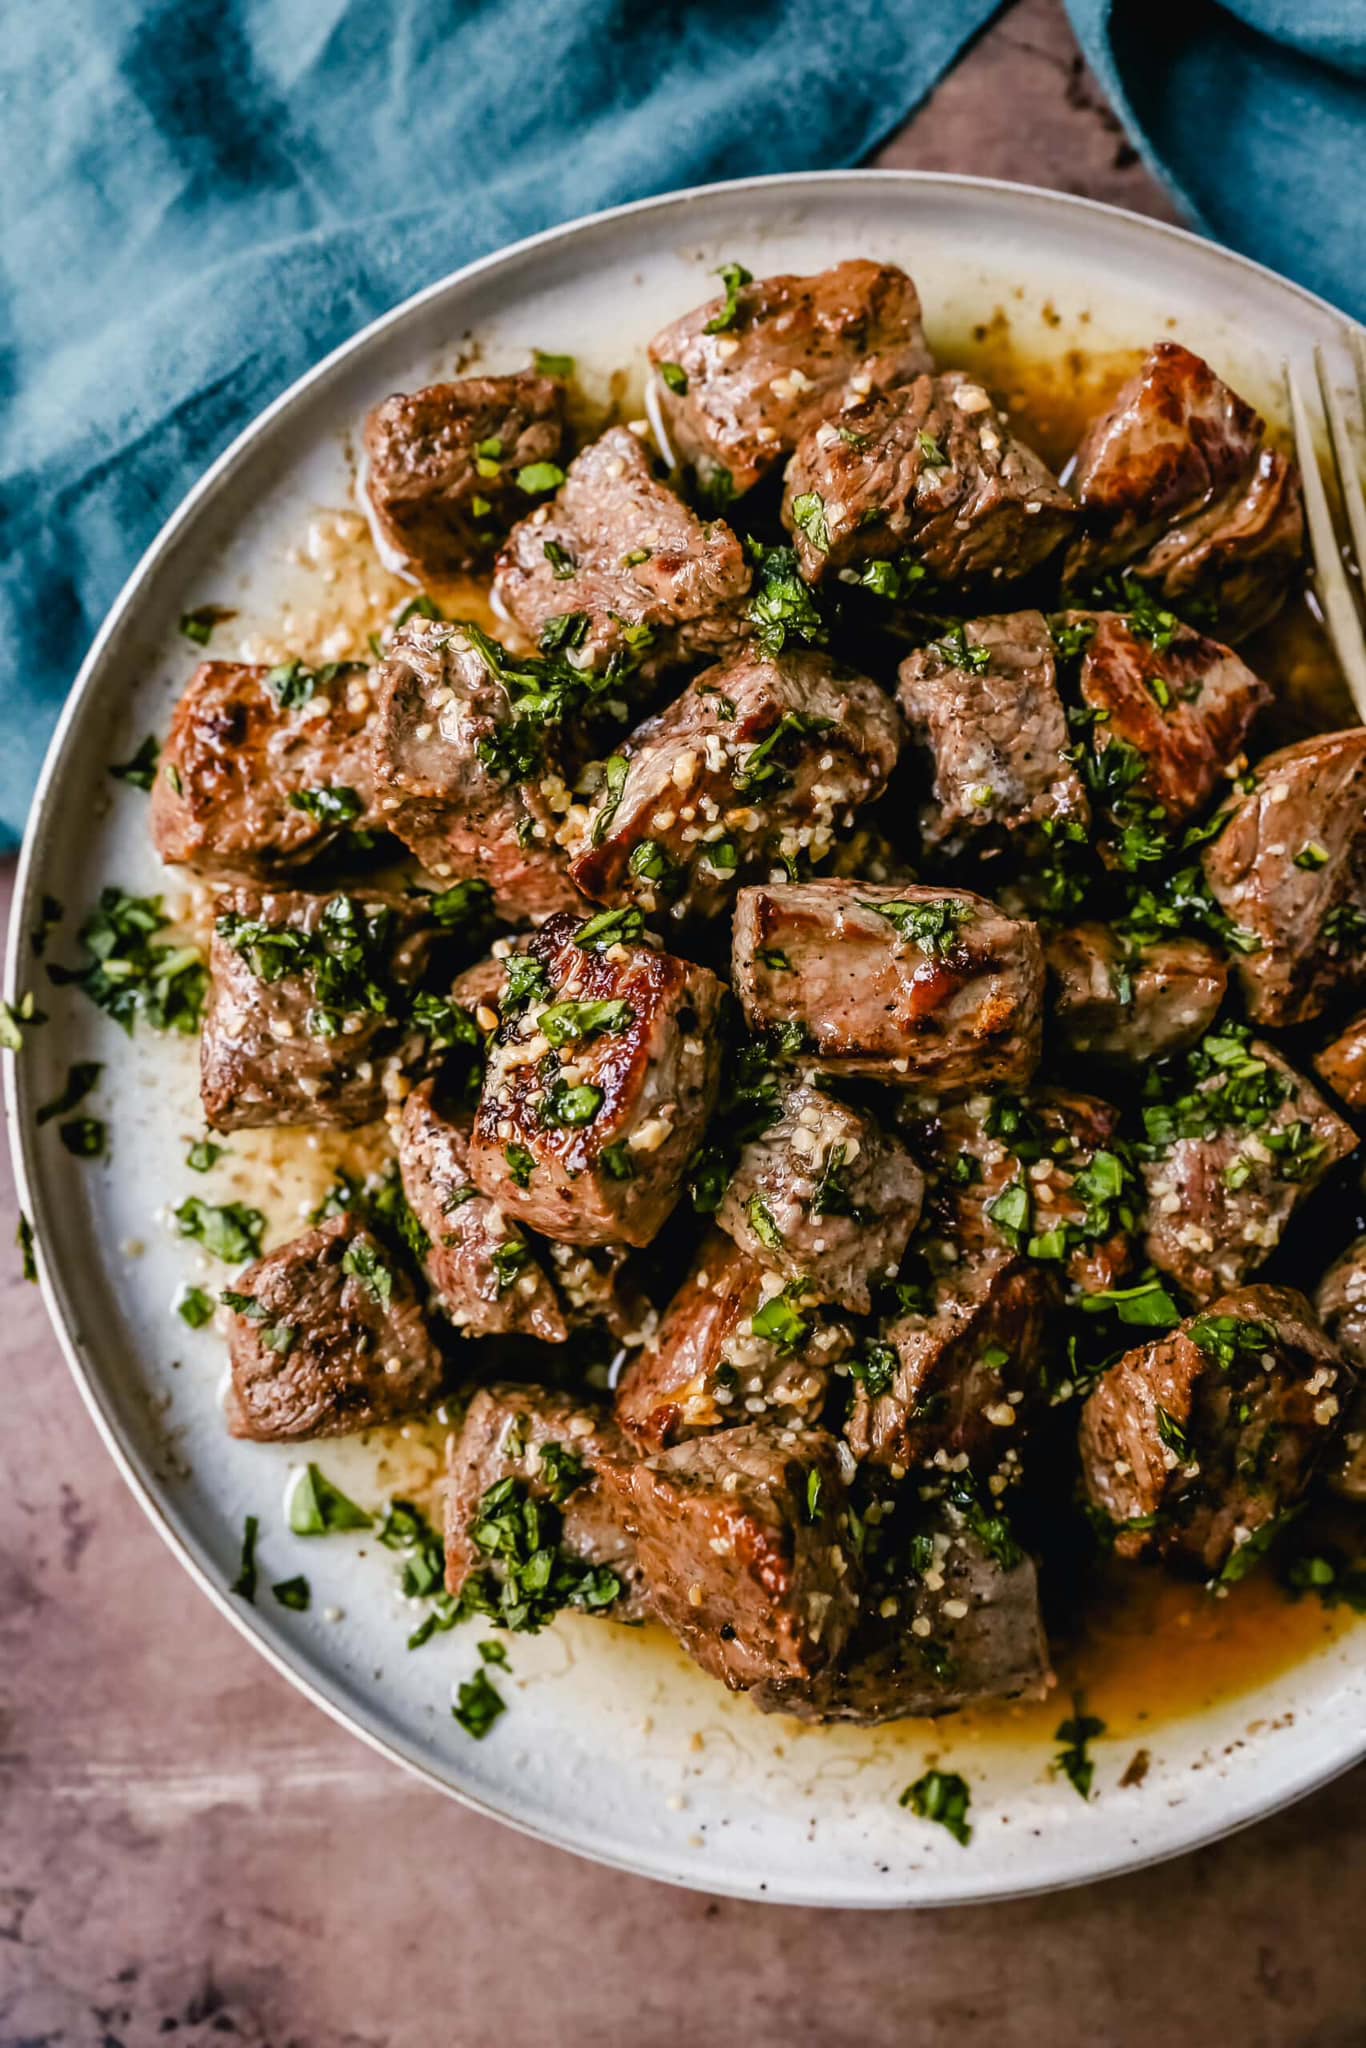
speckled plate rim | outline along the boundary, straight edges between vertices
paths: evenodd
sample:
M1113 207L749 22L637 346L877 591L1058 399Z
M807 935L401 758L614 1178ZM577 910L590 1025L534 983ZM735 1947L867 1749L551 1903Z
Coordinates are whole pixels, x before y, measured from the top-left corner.
M62 1242L41 1200L31 1124L21 1117L16 1061L4 1060L6 1117L20 1210L34 1222L41 1292L65 1358L85 1406L127 1485L161 1537L213 1604L270 1663L334 1721L460 1804L536 1839L616 1869L693 1889L774 1903L889 1909L914 1905L951 1906L1036 1895L1146 1868L1232 1834L1329 1784L1366 1756L1366 1732L1334 1755L1282 1763L1275 1789L1234 1800L1217 1822L1185 1820L1174 1810L1162 1843L1140 1850L1121 1837L1080 1858L1067 1873L1024 1884L1003 1882L986 1867L940 1886L932 1898L821 1897L803 1889L708 1881L705 1871L675 1862L667 1852L628 1854L577 1831L540 1824L450 1780L413 1749L369 1702L341 1699L304 1653L266 1613L233 1600L210 1568L207 1550L126 1432L115 1399L76 1333L78 1321L62 1253L49 1258L46 1247ZM785 174L694 187L609 209L517 241L437 280L355 334L279 395L206 470L134 568L81 664L47 751L27 824L16 878L5 970L6 993L13 1002L21 985L32 894L50 836L58 828L64 770L104 680L105 659L136 611L144 586L211 508L257 443L339 371L393 335L431 302L534 254L645 215L678 221L689 209L721 196L753 195L756 204L868 185L975 196L1021 215L1023 267L1031 212L1039 208L1112 221L1123 234L1193 252L1212 273L1225 273L1231 290L1254 277L1348 331L1354 324L1338 308L1266 268L1182 229L1090 200L1037 187L944 173L852 170Z

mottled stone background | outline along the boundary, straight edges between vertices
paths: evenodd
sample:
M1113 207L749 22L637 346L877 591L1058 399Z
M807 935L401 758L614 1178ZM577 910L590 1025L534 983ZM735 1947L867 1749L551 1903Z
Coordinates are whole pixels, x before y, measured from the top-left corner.
M1029 2048L1205 2048L1360 2048L1366 2034L1366 1771L1243 1836L1163 1868L1068 1896L933 1915L841 1915L717 1902L593 1868L464 1812L345 1735L269 1669L197 1592L126 1494L69 1381L38 1298L6 1267L0 1442L0 2048L201 2048L436 2048L535 2043L675 2048L724 2039L750 2044ZM880 156L887 164L998 175L1091 195L1170 218L1172 209L1130 151L1076 52L1058 0L1021 0ZM11 1242L13 1203L6 1166L0 1241Z

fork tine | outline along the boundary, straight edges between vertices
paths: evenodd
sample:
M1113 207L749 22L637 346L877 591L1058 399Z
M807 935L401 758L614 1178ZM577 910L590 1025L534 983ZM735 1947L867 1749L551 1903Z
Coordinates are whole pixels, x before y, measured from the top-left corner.
M1301 391L1288 362L1283 367L1304 494L1305 509L1317 585L1325 623L1359 717L1366 723L1366 645L1351 588L1341 561L1308 416Z
M1317 345L1314 352L1319 385L1328 424L1339 485L1351 535L1358 577L1366 575L1366 497L1363 493L1360 467L1346 413L1328 368L1322 346ZM1356 336L1355 364L1357 375L1359 419L1366 419L1366 355L1360 354L1360 337Z

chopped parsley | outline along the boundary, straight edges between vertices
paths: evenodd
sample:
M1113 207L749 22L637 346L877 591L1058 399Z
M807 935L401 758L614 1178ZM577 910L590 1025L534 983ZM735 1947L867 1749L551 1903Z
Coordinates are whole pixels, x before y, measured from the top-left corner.
M860 907L869 910L893 925L901 942L914 945L931 959L944 959L956 947L963 926L972 919L972 905L957 899L946 897L925 903L894 900L883 903L860 900Z
M209 1171L225 1153L226 1148L208 1139L201 1139L194 1142L187 1151L185 1163L190 1169L200 1173Z
M1308 871L1315 871L1326 865L1330 857L1327 849L1319 841L1311 841L1306 843L1294 857L1293 865L1297 868Z
M937 469L949 466L951 460L934 434L921 430L918 435L918 445L923 464L927 467Z
M524 1146L518 1143L511 1143L505 1149L504 1158L514 1185L523 1190L529 1188L534 1174L536 1162L533 1154Z
M910 1810L918 1817L940 1824L964 1847L970 1843L973 1830L966 1817L971 1803L970 1787L960 1774L931 1769L905 1788L899 1798L899 1805Z
M533 363L538 374L561 380L568 380L573 378L576 368L576 361L572 355L547 352L536 349L533 353Z
M619 1181L627 1181L635 1178L635 1166L627 1142L619 1141L605 1147L600 1156L601 1165L608 1178Z
M547 460L522 466L517 472L515 480L518 488L529 495L542 495L556 490L565 482L565 472L556 464Z
M211 604L207 604L180 615L178 629L183 636L199 646L207 646L217 625L230 620L237 615L234 610Z
M259 1534L259 1518L253 1514L245 1517L240 1553L238 1574L229 1589L232 1594L240 1597L250 1604L254 1604L257 1585L256 1552Z
M543 557L550 564L554 580L559 581L571 580L577 572L577 564L575 558L563 544L551 538L543 541Z
M892 1344L881 1340L870 1340L865 1344L862 1354L849 1362L850 1377L863 1386L870 1398L878 1398L890 1391L896 1380L900 1362L898 1352Z
M490 1261L496 1276L499 1294L505 1292L515 1278L531 1263L531 1250L526 1241L520 1238L508 1238L499 1243L490 1253Z
M754 628L754 637L769 655L779 655L789 643L817 647L827 645L829 628L811 587L800 578L795 551L788 546L769 546L749 538L745 549L754 568L754 577L745 615Z
M546 618L540 630L538 645L542 654L551 655L563 650L577 648L582 644L588 634L590 623L588 615L580 611L552 615Z
M747 792L761 785L781 786L774 779L786 776L782 763L775 756L788 738L815 736L827 730L834 721L820 716L790 711L784 713L768 734L750 749L733 774L734 787L740 792Z
M678 396L686 394L688 387L688 377L682 366L674 362L661 362L656 366L658 375L669 391Z
M766 1248L773 1251L781 1251L785 1241L767 1204L762 1195L756 1194L750 1198L746 1208L746 1214L751 1228L759 1242Z
M212 1318L215 1306L212 1296L198 1286L187 1286L177 1303L177 1312L191 1329L203 1328Z
M634 1021L635 1013L629 1002L619 999L594 1001L561 1001L547 1007L537 1020L539 1030L553 1048L560 1049L567 1045L586 1043L601 1035L622 1033Z
M563 1447L543 1445L540 1452L541 1471L546 1475L548 1498L539 1498L526 1481L512 1474L494 1484L484 1494L468 1527L469 1538L490 1563L472 1576L461 1596L463 1611L486 1614L496 1626L516 1632L538 1633L565 1605L596 1611L611 1605L623 1591L621 1581L611 1569L593 1565L560 1549L560 1507L585 1476L580 1461Z
M726 297L721 308L704 326L704 334L714 334L723 332L735 325L740 309L739 293L753 281L751 273L741 264L730 263L720 267L716 274L720 277Z
M391 1301L394 1282L393 1272L373 1244L359 1238L351 1242L342 1259L342 1271L358 1280L379 1306L386 1309Z
M1054 1740L1065 1745L1055 1759L1054 1768L1063 1773L1083 1800L1090 1799L1094 1775L1094 1764L1089 1752L1089 1744L1106 1732L1106 1725L1102 1719L1084 1713L1080 1697L1073 1701L1073 1715L1062 1722L1055 1731Z
M1181 1311L1163 1283L1154 1275L1127 1289L1113 1289L1080 1297L1080 1308L1091 1315L1113 1310L1122 1325L1169 1329L1181 1320Z
M23 1279L27 1282L36 1284L39 1279L35 1254L35 1238L32 1226L28 1218L20 1211L17 1224L15 1242L21 1254L21 1268Z
M1233 1371L1241 1359L1259 1359L1266 1353L1275 1350L1276 1333L1267 1323L1230 1315L1204 1315L1195 1320L1187 1333L1188 1337L1214 1366L1223 1371Z
M547 1088L540 1106L540 1118L543 1125L553 1128L576 1128L588 1125L595 1119L604 1099L603 1090L591 1084L568 1085L557 1075Z
M519 1012L532 1002L542 1001L552 993L546 971L540 960L527 953L514 953L508 957L502 998L500 1008L512 1015Z
M453 1717L464 1731L475 1740L483 1740L506 1708L506 1704L489 1679L485 1667L481 1664L470 1679L459 1682L456 1702L451 1709Z
M574 943L585 950L604 952L615 944L636 942L643 936L645 928L643 915L637 907L630 906L602 911L587 919L574 935Z
M296 1612L307 1612L311 1603L311 1589L308 1579L300 1574L273 1584L271 1590L276 1602L287 1609Z
M359 1506L327 1479L316 1464L310 1461L295 1481L289 1494L287 1511L289 1527L296 1536L309 1537L370 1529L374 1524L374 1517Z
M965 624L959 623L941 640L931 643L932 650L951 667L976 676L990 671L992 657L990 648L969 642Z
M824 498L813 491L799 494L792 501L791 512L794 525L804 535L812 549L821 554L828 554L830 550L830 536Z
M23 1026L28 1025L39 1025L46 1021L45 1015L37 1010L34 998L30 990L22 996L17 1006L12 1006L6 1001L0 1001L0 1047L15 1053L21 1051L24 1041Z
M160 752L160 742L150 734L142 742L132 757L127 762L110 765L109 773L116 779L122 780L143 791L150 791L156 775Z
M1157 1403L1154 1412L1158 1436L1163 1445L1175 1455L1180 1463L1185 1464L1191 1461L1191 1450L1187 1431L1165 1407Z
M806 1283L798 1279L771 1297L752 1316L750 1326L753 1335L772 1343L782 1353L792 1352L805 1342L811 1333L810 1319L801 1313L797 1305L805 1299Z
M364 808L362 800L354 788L342 785L290 792L289 806L304 813L319 824L341 826L351 823L360 816Z
M260 1211L235 1201L217 1207L191 1195L174 1212L181 1236L196 1239L213 1256L229 1264L238 1264L259 1257L266 1219Z
M79 940L91 958L77 970L51 965L47 972L56 985L74 984L131 1035L139 1016L154 1028L191 1034L198 1029L207 982L206 968L196 947L153 942L153 936L170 924L160 897L136 898L113 886L103 889L97 907L80 929Z
M630 764L626 755L614 754L605 761L603 792L592 830L591 843L596 846L602 843L617 813L626 784Z
M65 1085L56 1097L37 1109L36 1124L42 1125L56 1117L67 1115L78 1106L97 1084L104 1068L101 1062L77 1062L70 1067Z

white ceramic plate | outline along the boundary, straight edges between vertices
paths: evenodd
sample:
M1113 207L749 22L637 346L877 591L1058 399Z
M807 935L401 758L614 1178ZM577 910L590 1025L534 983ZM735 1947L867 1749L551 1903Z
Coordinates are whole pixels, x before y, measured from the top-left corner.
M812 1904L891 1906L999 1897L1089 1879L1184 1849L1302 1795L1362 1754L1366 1683L1362 1638L1349 1634L1240 1698L1097 1747L1097 1797L1087 1805L1048 1768L1052 1717L993 1735L947 1723L876 1732L806 1731L753 1713L647 1636L569 1617L536 1641L515 1640L509 1712L481 1745L451 1720L451 1687L474 1668L476 1630L455 1631L409 1656L391 1556L362 1536L304 1543L287 1535L280 1506L290 1460L284 1452L230 1442L221 1425L222 1339L190 1332L171 1311L184 1283L224 1284L168 1226L165 1211L191 1192L222 1201L232 1183L185 1170L186 1141L199 1133L193 1043L142 1032L129 1041L77 993L41 989L52 1016L8 1076L11 1129L22 1201L37 1230L46 1296L81 1391L134 1491L179 1557L264 1654L338 1719L448 1791L547 1840L623 1867L714 1891ZM169 888L146 840L145 800L106 774L149 731L162 731L194 652L176 632L182 610L212 600L242 613L213 643L218 655L290 611L297 623L358 601L353 581L328 558L329 509L349 503L352 436L373 401L451 367L474 338L491 368L520 367L531 345L576 354L590 387L635 358L658 325L709 295L709 272L735 258L756 272L813 270L853 253L902 262L919 283L931 337L944 349L1003 307L1025 348L1135 346L1173 330L1275 412L1281 358L1293 357L1311 386L1314 342L1340 361L1346 323L1326 305L1264 271L1186 235L1098 205L984 181L885 172L795 176L702 189L612 212L521 244L438 283L348 343L278 401L204 476L131 578L82 669L50 752L23 853L9 965L10 997L35 975L28 938L46 893L71 909L52 954L74 959L74 925L108 880L143 894ZM57 1092L73 1058L107 1063L94 1108L113 1128L110 1166L73 1161L32 1112ZM897 1793L934 1756L970 1776L976 1834L968 1851L898 1807ZM247 1512L262 1517L262 1596L254 1608L227 1596ZM322 1449L324 1469L371 1501L379 1484L360 1451ZM313 1581L308 1615L281 1610L263 1588L298 1571ZM1140 1738L1152 1757L1142 1789L1118 1785ZM270 1161L264 1133L232 1151Z

